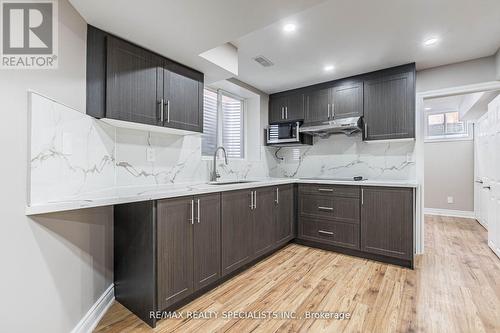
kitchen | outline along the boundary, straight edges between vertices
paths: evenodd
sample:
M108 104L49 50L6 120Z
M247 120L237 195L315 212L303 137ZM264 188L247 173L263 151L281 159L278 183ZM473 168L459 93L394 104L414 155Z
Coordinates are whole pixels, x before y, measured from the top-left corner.
M392 1L367 6L374 12L383 8L399 13L436 11L425 24L413 18L407 27L396 14L391 24L400 24L409 37L395 43L382 33L387 26L365 13L361 15L378 28L365 36L351 22L356 5L335 1L294 1L287 3L201 4L197 1L152 3L149 8L128 2L120 5L124 11L116 13L116 4L74 0L53 2L58 68L2 70L3 106L11 121L2 132L6 141L21 138L6 151L13 161L4 165L5 226L3 255L9 272L5 276L5 315L27 299L38 312L25 320L10 314L3 323L8 331L87 332L136 330L169 331L274 330L415 331L497 330L500 326L496 313L500 303L494 287L499 282L500 260L495 254L497 211L493 203L487 231L472 216L443 222L424 213L424 105L427 100L447 95L500 90L499 26L497 22L498 4L487 2L481 10L483 35L474 46L450 51L451 46L470 36L464 15L474 5L461 0L460 14L448 14L444 8L427 3L396 6ZM168 8L184 23L161 31L157 17ZM223 18L263 11L267 14L239 22ZM344 36L330 36L341 27L352 27ZM457 226L469 235L456 240ZM496 196L496 174L488 177ZM327 19L336 7L338 23ZM465 272L472 268L480 283ZM197 5L208 16L199 19ZM455 33L443 33L448 27L455 27ZM466 316L456 316L458 307ZM494 135L495 124L487 128Z

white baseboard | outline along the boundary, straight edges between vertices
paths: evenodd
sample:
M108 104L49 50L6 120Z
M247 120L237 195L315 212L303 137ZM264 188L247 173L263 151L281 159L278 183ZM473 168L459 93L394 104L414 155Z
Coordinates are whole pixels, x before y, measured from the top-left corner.
M72 333L91 333L95 328L101 319L112 304L114 300L114 286L115 285L111 284L84 316L71 332Z
M496 255L500 258L500 248L499 248L494 244L490 241L488 241L488 244L489 246Z
M452 210L442 209L428 208L424 208L424 214L443 216L469 218L475 219L475 215L474 211L466 211Z

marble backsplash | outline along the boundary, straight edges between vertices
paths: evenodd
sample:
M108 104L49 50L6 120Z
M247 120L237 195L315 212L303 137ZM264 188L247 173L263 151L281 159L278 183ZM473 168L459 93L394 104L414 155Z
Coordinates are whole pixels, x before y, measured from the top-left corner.
M201 135L184 136L119 128L110 125L34 92L30 92L30 122L29 127L30 139L29 182L29 205L38 204L75 198L124 186L162 186L170 184L208 181L213 159L201 157ZM218 169L222 179L268 178L270 168L267 163L274 159L267 149L261 148L261 159L256 161L240 160L230 160L228 166L218 159ZM148 162L147 155L147 148L152 148L155 153L155 162Z
M360 176L373 180L411 180L416 179L414 141L370 142L363 142L360 134L349 137L343 134L337 134L325 139L315 138L314 145L297 148L285 148L280 150L277 155L284 160L279 160L277 164L270 168L270 177L290 177L294 178L311 177L340 178L350 178L354 176Z
M151 186L162 186L192 182L204 182L208 180L212 167L213 159L201 157L201 135L184 136L119 128L110 125L34 92L30 92L30 122L29 126L30 144L28 205L33 205L89 196L118 187ZM382 179L401 180L415 179L414 141L399 142L367 143L362 141L360 136L348 137L344 135L334 135L327 139L316 139L313 146L279 149L278 154L283 160L275 159L276 148L260 146L260 158L253 161L245 160L230 160L227 166L218 158L218 169L222 180L274 177L327 177L340 178L358 175L374 180ZM154 149L155 161L149 163L147 156L147 148Z

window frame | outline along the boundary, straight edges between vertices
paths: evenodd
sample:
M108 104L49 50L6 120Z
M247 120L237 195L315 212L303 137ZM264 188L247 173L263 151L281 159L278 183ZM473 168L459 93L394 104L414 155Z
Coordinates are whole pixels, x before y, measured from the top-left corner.
M457 134L449 134L445 133L442 135L435 135L433 136L429 135L429 116L434 115L443 115L444 126L446 132L446 113L452 113L457 112L460 118L460 113L458 109L443 109L439 110L425 111L424 114L424 142L435 142L458 141L468 141L473 140L473 125L471 122L459 119L459 121L464 123L465 133Z
M224 120L222 106L222 96L229 97L241 101L241 110L242 114L241 127L243 132L241 136L242 157L228 157L228 159L235 160L246 160L246 155L247 150L246 143L246 134L247 130L246 125L246 111L247 103L246 99L242 97L222 89L217 89L210 87L205 87L203 88L217 94L217 110L216 137L216 147L222 146L223 138L223 124ZM203 149L201 149L202 160L213 160L213 153L209 155L203 155ZM203 144L201 142L201 147Z

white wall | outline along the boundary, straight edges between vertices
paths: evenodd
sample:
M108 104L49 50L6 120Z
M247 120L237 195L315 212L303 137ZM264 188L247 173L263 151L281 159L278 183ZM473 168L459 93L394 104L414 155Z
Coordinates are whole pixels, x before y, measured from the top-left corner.
M496 59L496 79L499 80L500 80L500 48L495 55Z
M496 71L497 65L495 56L491 56L458 63L422 70L417 72L416 85L416 91L421 92L465 85L494 81L498 79Z
M425 208L467 211L474 211L474 153L473 140L465 141L430 142L424 143L425 157L425 179L424 183L425 187ZM447 200L447 196L453 196L455 202L448 205Z
M0 136L3 146L0 167L1 201L0 212L2 227L0 234L0 261L2 265L0 288L0 332L69 332L89 309L112 282L112 208L93 209L28 218L24 214L26 198L27 136L27 89L33 89L56 99L79 110L85 110L86 23L65 0L60 0L59 5L59 68L55 70L0 70L0 108L2 115L0 126Z

